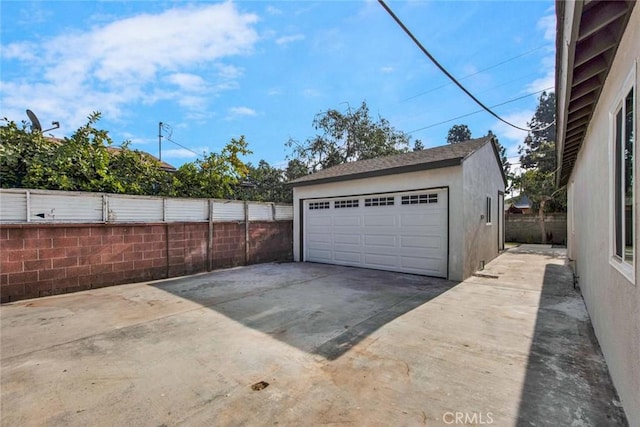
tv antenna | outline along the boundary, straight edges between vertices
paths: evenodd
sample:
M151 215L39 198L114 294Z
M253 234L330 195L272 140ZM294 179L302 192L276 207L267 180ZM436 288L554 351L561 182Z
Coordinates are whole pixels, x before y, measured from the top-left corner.
M57 121L53 121L52 123L53 127L48 129L42 130L42 127L39 120L33 111L32 111L28 109L27 108L26 113L29 118L31 122L31 129L42 133L57 129L60 127L60 123Z

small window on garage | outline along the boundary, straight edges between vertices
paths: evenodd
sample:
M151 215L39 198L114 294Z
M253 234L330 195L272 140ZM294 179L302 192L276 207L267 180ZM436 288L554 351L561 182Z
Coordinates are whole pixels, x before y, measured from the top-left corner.
M380 206L393 206L395 202L395 198L393 197L374 197L372 198L366 198L365 201L365 207Z
M355 208L359 206L359 201L358 199L355 199L351 200L346 200L334 201L334 208Z
M402 205L415 204L425 204L438 203L438 193L425 193L423 194L416 194L412 195L402 196L401 201Z
M491 197L487 196L486 201L486 213L485 211L486 222L487 224L491 224L492 220L491 215L492 209L492 201Z
M328 202L310 202L309 205L309 210L328 209L330 208L330 202L326 201Z

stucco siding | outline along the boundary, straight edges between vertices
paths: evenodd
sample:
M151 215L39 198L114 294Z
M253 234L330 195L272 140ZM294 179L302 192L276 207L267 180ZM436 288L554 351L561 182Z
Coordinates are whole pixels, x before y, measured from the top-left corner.
M469 276L479 269L482 262L487 263L498 255L498 221L503 221L502 213L498 209L498 191L504 192L505 188L502 179L501 173L491 144L487 144L465 159L463 165L463 194L464 206L463 213L464 247L463 274L465 278ZM491 197L491 224L487 223L486 212L486 205L487 197Z
M640 52L640 8L636 7L629 22L596 108L569 182L568 212L568 253L575 261L579 282L596 334L631 426L640 426L640 289L637 282L639 272L640 250L638 221L640 193L638 182L640 162L636 153L634 188L635 234L634 238L636 255L635 278L631 281L612 265L611 258L612 237L611 136L610 114L614 109L624 84L631 71L638 67ZM635 74L636 100L635 104L636 132L640 129L638 93L640 83L637 68ZM635 149L639 149L639 140L636 134Z
M406 191L427 188L448 187L449 213L449 280L462 280L463 271L462 216L452 214L463 210L461 165L447 168L436 169L346 181L298 187L294 187L294 261L301 261L300 232L300 200L315 198L321 198Z

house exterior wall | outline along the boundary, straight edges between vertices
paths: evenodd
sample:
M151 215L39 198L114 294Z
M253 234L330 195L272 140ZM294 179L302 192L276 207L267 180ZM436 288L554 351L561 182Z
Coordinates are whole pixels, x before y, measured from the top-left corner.
M462 182L461 165L444 168L346 181L305 186L294 187L294 225L293 235L294 261L301 261L300 232L300 201L305 199L319 198L406 191L427 188L448 187L449 213L449 280L462 280L463 263L462 226L462 217L450 213L462 211Z
M498 245L499 221L504 224L504 217L498 202L498 191L504 193L505 188L501 172L496 160L494 149L491 144L486 144L463 161L463 228L464 232L463 263L464 267L463 274L464 278L468 277L481 267L481 262L487 263L498 255L499 251ZM487 223L486 213L487 197L491 197L491 223Z
M640 86L638 64L640 53L640 7L635 7L604 86L570 179L568 189L568 256L574 260L580 287L598 339L615 385L631 425L640 426L640 291L638 284L640 253L639 211L640 189L637 178L640 174L640 162L635 154L634 213L635 277L630 280L617 269L611 261L612 241L611 134L610 114L621 94L622 87L631 71L635 68L635 103L636 133L640 129L638 93ZM639 137L635 135L635 150L639 149Z

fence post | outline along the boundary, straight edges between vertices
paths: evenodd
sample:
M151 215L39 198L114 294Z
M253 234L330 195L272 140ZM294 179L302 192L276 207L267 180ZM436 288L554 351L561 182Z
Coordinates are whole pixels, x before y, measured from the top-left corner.
M213 211L214 203L212 199L209 199L208 202L208 236L207 252L208 266L208 271L213 270L213 246L214 232L214 228L213 219L214 221Z
M244 211L245 233L245 265L249 265L249 208L249 203L246 199L244 202Z
M25 194L26 198L26 222L29 223L31 222L31 194L29 190L26 190Z
M103 193L102 198L102 221L106 223L107 222L109 221L108 202L107 195Z

